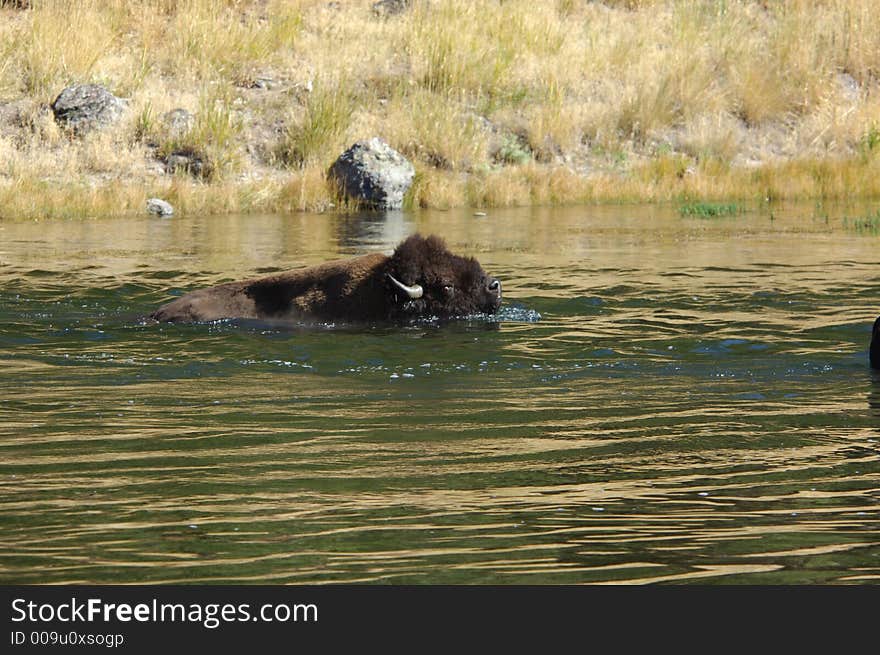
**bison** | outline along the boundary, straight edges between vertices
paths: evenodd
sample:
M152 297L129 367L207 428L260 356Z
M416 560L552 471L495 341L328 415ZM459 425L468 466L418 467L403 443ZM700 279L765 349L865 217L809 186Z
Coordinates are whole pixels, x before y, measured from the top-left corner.
M880 369L880 316L875 321L872 330L872 336L869 349L869 359L871 368Z
M417 234L401 242L390 256L376 253L268 276L223 284L191 292L162 306L150 315L152 319L165 322L197 322L223 319L304 320L356 322L399 321L423 317L447 318L478 313L495 313L500 306L502 297L501 282L487 275L475 259L456 255L449 251L442 239L436 236L423 237Z

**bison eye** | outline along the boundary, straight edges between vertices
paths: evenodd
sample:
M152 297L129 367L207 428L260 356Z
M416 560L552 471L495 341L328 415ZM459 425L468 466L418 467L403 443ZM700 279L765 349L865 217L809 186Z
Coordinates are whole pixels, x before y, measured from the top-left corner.
M454 292L454 286L449 284L447 284L443 286L443 288L444 292L448 295L452 295Z

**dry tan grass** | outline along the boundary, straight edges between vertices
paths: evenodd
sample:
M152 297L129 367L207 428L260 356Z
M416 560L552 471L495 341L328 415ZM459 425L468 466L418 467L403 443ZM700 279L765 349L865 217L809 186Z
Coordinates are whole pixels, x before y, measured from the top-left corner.
M880 197L880 32L876 28L876 0L693 0L554 0L445 0L417 1L401 16L381 18L371 13L372 0L147 0L138 4L119 0L32 0L30 9L0 7L0 194L3 215L77 215L141 211L147 193L169 197L183 211L324 210L343 206L325 176L328 164L353 140L380 135L414 161L418 176L407 201L413 206L510 205L694 198ZM98 81L129 102L126 117L104 132L75 141L56 128L46 107L67 84ZM212 173L207 181L165 174L160 157L182 147L210 160ZM194 126L184 135L168 135L159 118L178 106L196 114ZM271 88L254 88L263 77Z

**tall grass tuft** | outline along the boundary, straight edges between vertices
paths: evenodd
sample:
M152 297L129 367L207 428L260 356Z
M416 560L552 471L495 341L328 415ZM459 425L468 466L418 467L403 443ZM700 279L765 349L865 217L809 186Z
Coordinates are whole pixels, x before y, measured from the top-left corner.
M196 0L183 0L178 3L163 3L173 15L170 29L164 34L171 37L173 46L156 50L163 70L172 75L180 71L188 71L204 79L220 76L237 81L243 80L258 67L274 61L277 53L293 46L302 28L302 16L298 4L276 0L268 3L265 9L256 3L244 3L232 1Z
M473 112L468 112L466 101L417 87L409 92L398 94L388 102L384 119L380 125L381 132L407 157L432 167L446 170L467 171L488 157L488 137Z
M173 155L178 154L199 161L199 168L196 172L198 176L210 181L219 180L239 170L243 159L242 146L240 138L243 127L242 119L235 107L235 99L231 89L209 89L204 89L200 97L198 110L192 127L181 135L168 138L160 143L158 153L161 158L166 160ZM139 122L148 122L152 120L150 109L146 109Z
M325 160L341 146L341 138L349 126L355 109L355 102L346 82L335 85L318 84L309 95L306 102L305 111L301 113L295 110L289 113L282 137L276 147L276 155L280 161L289 166L302 167L308 164Z
M47 101L70 81L104 81L107 76L101 64L109 60L120 46L126 13L122 2L100 2L96 0L85 0L75 3L62 2L58 0L46 0L34 4L23 20L23 29L14 36L15 66L20 76L19 81L26 93L40 100Z

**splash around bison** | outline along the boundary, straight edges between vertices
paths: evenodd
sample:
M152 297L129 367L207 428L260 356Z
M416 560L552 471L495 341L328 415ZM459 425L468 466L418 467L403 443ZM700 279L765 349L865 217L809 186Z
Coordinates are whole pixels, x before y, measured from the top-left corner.
M264 277L222 284L188 293L158 308L149 318L162 322L196 322L226 319L249 319L347 321L397 321L429 317L447 318L483 313L495 313L501 305L502 289L500 281L486 274L476 259L452 254L441 238L433 235L426 237L416 234L401 242L391 256L376 253Z

